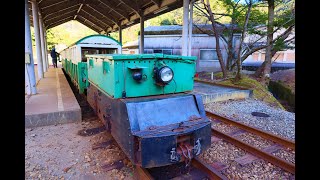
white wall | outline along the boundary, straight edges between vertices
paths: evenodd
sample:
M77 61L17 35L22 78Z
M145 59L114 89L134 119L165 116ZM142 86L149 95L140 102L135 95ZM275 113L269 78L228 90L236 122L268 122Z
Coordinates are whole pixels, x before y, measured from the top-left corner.
M192 38L192 46L191 55L193 56L197 56L197 71L220 71L220 65L219 61L214 61L200 60L200 50L203 49L214 49L216 48L216 44L215 37L202 34L194 34ZM182 41L181 35L145 35L144 49L146 50L151 49L172 49L174 55L181 55L181 51ZM226 60L227 57L226 44L221 38L220 43L220 48L222 52L222 54L225 60Z

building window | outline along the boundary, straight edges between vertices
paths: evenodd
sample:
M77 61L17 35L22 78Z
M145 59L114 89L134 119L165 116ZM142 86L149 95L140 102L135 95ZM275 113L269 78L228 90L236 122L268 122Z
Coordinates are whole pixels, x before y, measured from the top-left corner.
M153 54L154 53L153 49L144 49L144 54Z
M213 61L218 61L217 53L215 49L206 49L204 50L200 50L200 60Z
M162 50L163 49L154 49L153 53L163 53Z
M159 53L163 54L172 55L172 49L155 49L154 48L153 53Z
M233 47L240 46L239 45L241 36L237 35L234 35L233 37L233 41L232 44L233 42ZM237 47L237 48L238 48L239 47Z
M163 54L172 55L172 49L163 49Z

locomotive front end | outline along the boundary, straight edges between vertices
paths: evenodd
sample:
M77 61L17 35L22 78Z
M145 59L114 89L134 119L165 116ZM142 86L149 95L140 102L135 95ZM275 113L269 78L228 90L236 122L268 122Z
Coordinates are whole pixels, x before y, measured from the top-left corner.
M134 137L134 141L133 149L135 155L134 159L135 163L140 165L145 168L164 166L184 161L188 164L193 157L197 156L205 150L210 147L210 136L211 130L210 121L206 118L201 96L192 94L183 94L174 96L156 97L141 99L133 99L125 101L132 134Z
M126 155L134 164L146 168L158 167L173 164L184 161L187 163L210 147L211 137L211 123L206 116L201 96L197 94L192 93L195 70L195 61L196 57L192 57L156 54L144 54L142 55L87 55L88 59L88 74L89 82L87 98L89 103L98 115Z

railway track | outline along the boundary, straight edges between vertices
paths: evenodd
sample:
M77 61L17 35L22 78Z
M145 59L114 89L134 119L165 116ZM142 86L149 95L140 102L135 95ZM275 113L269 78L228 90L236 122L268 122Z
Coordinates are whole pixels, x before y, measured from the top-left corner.
M216 128L212 128L212 136L226 141L252 154L257 157L265 160L293 174L295 173L295 165L292 163L278 157L272 154L272 150L283 148L289 148L295 150L295 143L292 141L270 133L246 125L224 117L208 112L206 112L207 117L216 123L222 123L238 128L238 130L242 130L241 133L225 133ZM172 179L228 179L221 171L197 157L192 160L189 168L183 173L177 175L171 174ZM275 149L269 149L269 151L263 150L253 146L236 138L235 135L248 132L274 142ZM96 116L92 109L87 102L85 96L78 94L75 86L71 83L69 78L67 78L71 87L74 92L76 97L79 102L83 116L83 121L91 121L91 119L96 119ZM134 169L135 178L140 179L161 179L155 176L160 169L158 169L151 171L137 166ZM94 129L83 132L83 135L91 135L103 131L102 127L94 128ZM100 146L104 147L108 146L108 142L107 144L103 144Z
M212 120L213 123L223 123L230 127L234 128L232 131L227 133L223 132L218 128L212 127L212 135L217 138L224 140L244 150L257 157L265 160L295 175L295 164L291 162L276 156L273 153L280 150L286 150L287 148L295 150L295 143L292 141L270 133L265 131L248 126L242 123L237 122L234 120L229 119L210 112L206 112L207 117ZM242 134L246 133L250 133L256 136L261 137L269 141L271 141L274 143L270 146L265 148L259 148L252 145L238 138Z
M157 168L158 173L152 172L151 171L144 168L139 167L135 167L135 177L140 180L146 180L167 179L173 179L177 180L188 179L196 180L215 179L227 180L228 178L215 169L211 166L200 159L196 157L197 158L193 158L191 162L190 167L186 168L188 169L185 173L181 173L173 172L177 174L171 174L171 177L165 175L165 178L163 174L170 174L164 171L166 170L159 170L162 168ZM171 165L174 166L185 166L183 165ZM161 173L158 172L161 171ZM166 168L165 166L164 169Z
M176 172L171 172L170 176L176 179L186 179L187 177L193 179L227 179L226 177L207 164L201 160L196 158L191 161L190 167L186 168L185 167L184 163L181 163L179 168L183 168L184 169L179 171L181 172L178 176ZM65 74L65 75L74 94L80 105L82 114L82 121L86 122L94 120L98 118L88 103L85 95L78 93L78 90L71 81L72 81L69 76ZM152 174L146 169L136 166L134 170L135 179L144 180L163 179L158 176L161 176L160 168L153 170ZM105 130L105 126L103 126L81 130L77 133L82 136L91 136L99 133ZM121 160L105 165L101 166L105 171L109 171L113 169L120 169L124 166ZM108 146L112 144L116 144L115 140L111 139L111 140L97 144L93 145L92 149L104 148L108 148ZM177 167L172 169L178 169ZM160 174L156 172L160 172Z

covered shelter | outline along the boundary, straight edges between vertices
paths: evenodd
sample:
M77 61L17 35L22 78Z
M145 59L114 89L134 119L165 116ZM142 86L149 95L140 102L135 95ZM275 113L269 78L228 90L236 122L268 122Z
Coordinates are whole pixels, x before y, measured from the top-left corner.
M194 0L25 0L25 4L26 10L25 14L26 28L25 50L26 54L26 71L28 71L28 77L26 77L26 84L31 83L27 89L27 94L35 94L36 92L35 86L33 61L32 58L32 50L30 30L30 25L34 27L35 31L35 35L38 65L38 77L43 79L43 73L47 71L48 67L48 59L45 55L47 49L46 40L46 30L67 22L71 20L75 20L90 28L100 34L104 34L109 35L109 33L119 31L119 42L122 43L122 29L132 26L136 24L140 23L139 53L143 54L144 50L144 21L173 10L178 8L183 7L183 19L182 42L182 55L190 55L191 43L190 39L192 32L188 33L188 30L191 29L192 22L193 6Z

